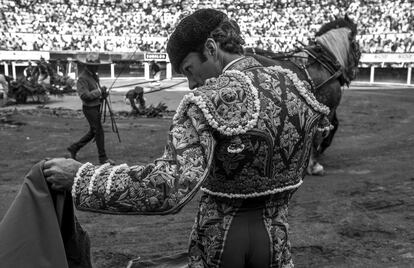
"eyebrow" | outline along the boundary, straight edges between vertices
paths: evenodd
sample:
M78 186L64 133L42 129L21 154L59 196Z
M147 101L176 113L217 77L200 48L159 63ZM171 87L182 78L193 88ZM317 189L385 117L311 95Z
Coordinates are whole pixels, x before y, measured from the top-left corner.
M183 65L184 67L186 62L183 62L180 66L180 68L179 68L182 74L184 71L185 71L183 67Z
M189 64L186 62L184 62L182 66L183 66L181 69L182 73L187 72L185 73L189 72L189 68L191 67L191 64Z

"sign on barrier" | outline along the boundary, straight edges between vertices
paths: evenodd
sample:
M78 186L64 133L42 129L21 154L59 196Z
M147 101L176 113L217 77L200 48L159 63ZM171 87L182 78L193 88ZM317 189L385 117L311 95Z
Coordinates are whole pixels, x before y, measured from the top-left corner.
M360 62L363 63L380 63L384 62L389 63L408 63L413 62L414 64L414 53L363 53L361 56Z
M149 53L149 52L144 54L144 60L147 61L154 61L152 60L159 61L169 61L167 53Z

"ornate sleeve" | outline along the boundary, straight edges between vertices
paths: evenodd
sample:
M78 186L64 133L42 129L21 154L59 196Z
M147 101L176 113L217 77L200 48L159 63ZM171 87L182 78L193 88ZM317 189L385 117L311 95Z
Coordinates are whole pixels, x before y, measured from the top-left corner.
M194 104L187 104L184 113L180 113L174 117L170 130L168 142L163 155L153 163L143 166L129 166L125 164L114 166L105 165L95 166L89 163L84 164L78 171L72 189L72 193L77 209L116 214L170 214L178 212L184 205L190 201L206 178L211 164L215 142L210 128L201 110Z

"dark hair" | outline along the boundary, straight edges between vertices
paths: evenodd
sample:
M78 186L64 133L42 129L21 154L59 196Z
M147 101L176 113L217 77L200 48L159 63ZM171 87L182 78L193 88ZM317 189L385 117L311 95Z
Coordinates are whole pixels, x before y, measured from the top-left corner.
M225 20L215 29L211 32L210 37L215 41L219 43L219 47L226 52L240 54L244 54L243 46L245 42L241 35L240 29L236 22L232 20ZM204 43L200 44L195 50L199 55L200 60L203 62L207 60L207 57L203 54L204 50Z
M215 41L219 43L220 48L225 51L231 53L244 54L243 47L245 43L244 39L242 38L240 29L237 23L233 20L224 20L218 27L212 31L210 35Z
M240 29L236 22L229 19L225 13L214 9L200 9L181 20L174 31L169 38L167 45L167 51L170 60L175 71L180 72L179 67L186 56L191 52L196 52L199 54L202 61L206 60L205 56L203 53L205 41L210 37L219 43L221 49L230 53L243 53L243 47L244 41L241 35Z

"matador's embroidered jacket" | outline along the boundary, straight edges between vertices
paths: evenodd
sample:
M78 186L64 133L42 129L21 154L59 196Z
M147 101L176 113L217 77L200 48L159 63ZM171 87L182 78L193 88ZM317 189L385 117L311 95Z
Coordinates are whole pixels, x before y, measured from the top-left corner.
M168 142L163 156L147 166L129 166L125 164L117 166L95 166L87 163L79 169L72 191L77 208L81 209L113 213L160 214L176 213L201 189L205 193L200 204L200 210L192 233L190 251L193 264L202 261L210 267L218 267L224 244L225 233L241 200L263 196L277 196L270 199L264 215L270 219L264 223L273 239L277 239L276 221L286 223L287 203L285 198L278 198L301 185L306 168L313 137L324 116L329 113L329 109L316 101L315 97L310 93L309 85L299 80L295 74L278 66L265 68L252 58L246 57L235 62L220 77L208 80L205 85L186 95L179 106L175 115L170 129ZM289 254L288 249L280 249L272 251L274 262L280 262L283 255ZM216 235L205 239L210 215L215 215L212 220Z

